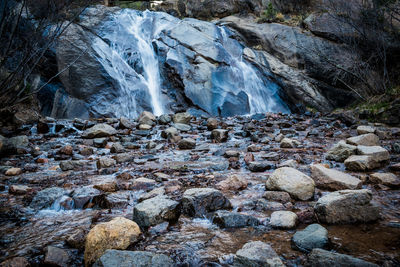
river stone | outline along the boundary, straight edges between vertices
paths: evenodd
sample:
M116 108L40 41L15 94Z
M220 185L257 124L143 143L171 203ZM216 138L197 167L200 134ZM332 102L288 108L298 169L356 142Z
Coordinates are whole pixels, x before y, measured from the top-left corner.
M133 129L135 127L134 123L129 120L129 119L125 117L121 117L120 119L119 126L120 128L125 129Z
M102 157L97 160L96 165L98 169L105 168L109 168L115 165L116 163L116 161L114 159L106 157Z
M332 190L355 189L360 188L362 181L359 179L348 174L341 172L337 170L331 169L325 167L321 164L311 165L311 176L314 180L318 188Z
M85 266L89 266L94 263L97 259L101 257L107 249L119 249L124 250L129 246L137 241L141 233L139 226L135 222L122 217L117 217L108 222L101 223L92 228L86 237L85 248L84 256Z
M249 162L248 165L249 170L253 172L263 172L267 170L269 170L275 167L275 166L272 162L268 161L251 161L253 162Z
M221 209L226 209L231 208L231 204L229 200L218 190L211 188L193 188L185 191L182 198L182 209L184 213L190 216L196 217L200 217L204 216L208 212L215 211Z
M272 201L279 202L284 204L285 203L291 202L291 198L289 194L287 192L275 191L267 191L263 194L263 198L264 198L267 200Z
M67 160L65 161L61 161L59 165L61 170L64 171L66 171L80 169L85 165L85 161L77 160Z
M323 248L327 246L329 241L328 238L328 233L327 229L322 226L318 224L311 224L304 229L295 233L292 238L292 242L295 248L301 251L305 252L309 252L315 248Z
M284 191L288 193L293 197L297 199L303 200L307 200L312 198L314 194L315 183L313 179L299 171L293 168L287 167L283 167L274 171L271 175L266 182L266 188L270 190L277 190Z
M354 145L373 146L378 146L379 144L379 138L377 135L370 133L369 134L365 134L357 136L351 137L346 140L348 144Z
M6 176L14 176L22 174L22 170L21 168L17 168L13 167L14 168L9 168L5 173Z
M178 123L174 123L173 126L178 130L183 132L187 132L191 130L191 126L187 124Z
M169 127L161 132L161 137L162 137L169 140L167 141L174 142L179 141L181 137L179 135L179 131L174 127Z
M96 138L94 139L93 140L93 145L98 148L104 148L107 144L107 138Z
M318 248L314 248L308 256L308 265L311 267L328 267L326 266L333 267L376 267L380 266L360 259L343 254L332 252Z
M172 120L171 116L167 114L161 114L163 115L159 116L158 122L161 124L165 125L169 124Z
M7 260L1 262L0 265L2 267L27 267L31 266L27 260L23 257L14 257Z
M340 224L363 223L379 220L380 216L380 208L371 203L372 197L372 191L365 189L361 190L343 190L330 193L320 198L314 207L314 209L319 221L330 224Z
M173 260L169 257L163 254L156 254L151 252L143 251L125 251L109 249L94 263L93 267L133 267L131 266L140 267L171 267L175 266Z
M74 201L75 208L80 209L84 208L88 203L92 203L96 202L94 200L95 198L99 198L102 194L99 190L94 188L93 186L89 185L90 186L85 186L75 189L73 193L72 192L72 197Z
M189 113L185 112L183 113L178 113L173 116L173 121L174 123L189 124L192 118L192 117Z
M287 229L291 229L295 227L297 223L297 215L294 213L290 211L276 211L271 214L270 223L270 225L275 228Z
M296 140L287 138L283 138L280 143L280 147L283 148L294 148L300 145L300 142Z
M125 150L123 146L119 143L113 143L110 149L111 154L112 153L123 153Z
M117 132L113 127L107 124L103 123L99 124L98 124L84 131L82 135L82 138L90 139L97 138L106 137L111 136L116 134Z
M51 266L63 267L67 267L71 265L70 260L71 262L71 257L67 250L52 246L48 246L46 249L46 253L44 261L44 264Z
M369 180L373 183L378 184L382 184L386 186L393 187L399 187L400 185L400 178L395 175L396 174L390 173L372 173L369 178Z
M233 175L228 178L216 184L216 187L221 190L224 191L231 190L235 191L242 190L247 188L248 184L247 180L244 178L239 177L235 175Z
M179 150L180 149L194 149L196 146L196 141L194 139L190 138L185 138L181 140L178 143Z
M179 215L179 203L166 197L167 196L160 195L153 198L148 199L136 205L133 210L133 220L137 222L141 227L147 227L156 225L165 221L174 221L178 219Z
M207 123L207 128L210 132L211 131L218 128L220 123L218 119L214 118L208 118Z
M357 127L357 133L360 135L371 133L374 134L376 130L376 128L372 126L362 125Z
M353 171L366 171L375 169L380 167L381 165L380 163L375 160L372 156L366 155L355 155L351 156L347 159L344 162L346 169Z
M37 210L48 208L52 205L54 201L63 196L67 194L67 191L65 189L56 187L51 187L53 188L49 188L39 191L35 196L30 204L30 208Z
M250 226L255 226L259 225L259 221L257 218L244 214L222 210L215 212L212 219L212 222L223 228L240 228Z
M335 161L339 162L343 162L349 157L356 154L357 147L346 143L344 139L336 144L328 151L326 155L326 159Z
M143 124L151 126L155 125L156 118L152 113L147 111L143 111L140 115L138 120L139 124Z
M380 146L363 146L359 145L358 147L357 145L357 154L361 155L365 155L372 156L374 160L378 162L387 161L390 159L390 155L388 151L382 147Z
M217 143L226 142L228 139L228 130L220 129L214 129L211 133L211 139L217 142Z
M236 252L236 256L234 262L234 266L246 267L253 266L265 266L276 267L285 266L277 254L270 245L260 241L252 241L245 244L241 249Z
M29 140L27 136L23 135L20 136L17 136L9 138L7 138L3 137L1 142L0 143L2 143L2 149L0 149L1 154L2 153L8 154L12 154L16 153L19 154L27 150L29 145Z

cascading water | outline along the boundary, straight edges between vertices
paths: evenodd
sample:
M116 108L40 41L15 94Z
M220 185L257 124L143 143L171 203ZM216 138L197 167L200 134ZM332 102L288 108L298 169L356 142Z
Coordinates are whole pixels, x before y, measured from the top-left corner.
M164 57L157 53L159 46L166 46L165 51L173 50L179 64L188 64L179 66L173 72L182 72L181 77L182 83L185 87L185 94L196 105L211 114L231 115L238 114L272 112L288 112L288 108L279 98L277 94L279 87L274 83L268 80L267 75L244 59L244 51L245 47L232 37L232 33L225 26L218 27L213 24L206 22L183 21L164 13L146 11L142 12L128 9L124 9L113 14L113 18L104 24L100 33L101 38L96 38L92 45L100 63L108 74L114 81L119 93L118 106L115 111L116 116L136 117L144 110L150 110L156 115L160 115L169 111L161 91L161 86L169 82L167 77L160 77L161 70L171 53L165 52ZM204 58L208 58L207 51L208 47L196 46L197 33L200 39L205 37L212 40L208 45L224 57L223 64L209 67L209 81L205 83L196 73L198 69L194 60L185 58L186 54L179 51L177 47L182 46ZM168 31L180 32L182 27L187 30L188 25L193 35L168 36ZM186 88L194 83L184 81L189 77L193 80L202 80L187 92ZM203 32L202 26L212 28L211 32ZM230 111L221 113L221 107ZM199 26L195 23L204 23ZM195 44L193 48L189 46ZM211 84L207 89L207 84Z

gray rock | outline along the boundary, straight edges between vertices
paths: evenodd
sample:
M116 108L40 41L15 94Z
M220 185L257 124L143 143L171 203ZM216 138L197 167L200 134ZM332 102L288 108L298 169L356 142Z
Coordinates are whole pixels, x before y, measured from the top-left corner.
M372 183L378 184L382 184L386 186L393 187L395 188L400 186L400 178L395 175L396 174L390 173L371 173L369 179Z
M275 168L275 164L269 161L252 161L254 162L249 162L248 165L249 170L253 172L263 172L270 169Z
M67 250L52 246L48 246L46 249L46 253L44 261L44 264L60 267L66 267L70 266L72 258L71 257Z
M326 155L326 159L335 161L339 162L343 162L349 157L356 154L357 147L352 145L347 144L346 142L342 140L331 148L327 153Z
M67 194L67 192L65 189L56 187L51 187L53 188L48 188L40 191L35 195L31 202L29 207L33 209L38 210L48 208L54 203L54 201Z
M117 132L113 127L107 124L101 123L102 124L98 124L86 130L82 133L82 138L86 138L88 139L106 137L111 136L116 134Z
M106 252L94 263L93 267L116 267L114 266L123 267L129 267L133 266L138 267L171 267L175 266L173 260L167 256L163 254L157 254L149 252L141 251L132 251L110 250L106 250Z
M143 124L151 126L155 125L156 119L156 118L152 113L147 111L143 111L140 115L138 120L139 124Z
M173 126L178 130L183 132L187 132L191 130L191 126L187 124L178 123L174 123Z
M218 129L216 129L211 132L211 139L216 141L217 143L226 142L228 139L228 130Z
M218 190L210 188L193 188L185 191L182 198L182 209L184 213L190 216L199 217L205 216L207 212L215 211L221 209L226 209L231 208L231 204L229 200Z
M348 174L333 169L329 169L325 167L321 164L311 165L311 176L316 183L317 187L324 189L332 190L355 189L360 188L362 181L359 179Z
M292 242L295 248L301 251L305 252L309 252L315 248L325 248L329 242L327 229L322 226L318 224L311 224L304 229L295 233L292 238Z
M351 156L343 162L345 163L346 169L353 171L366 171L375 169L380 167L382 165L371 156L367 155L354 155L352 156Z
M279 202L282 203L286 203L291 202L291 198L289 194L287 192L273 191L267 191L263 194L263 198L267 199L266 200Z
M115 143L111 146L110 151L112 153L121 153L125 151L124 147L119 143Z
M253 241L245 244L241 249L236 252L236 256L234 262L234 266L247 267L253 266L257 266L281 267L285 266L277 254L270 245L260 241Z
M59 165L62 171L76 170L81 169L85 166L85 161L77 160L68 160L66 161L61 161Z
M167 114L164 114L160 116L158 120L160 124L161 124L165 125L170 123L172 120L171 116Z
M210 132L211 131L218 128L218 127L220 123L218 119L214 118L209 118L207 121L207 128Z
M109 168L115 165L116 163L116 161L114 159L106 157L101 157L101 158L97 160L96 165L98 169L105 168Z
M349 144L359 146L357 145L368 146L379 146L379 138L377 135L370 133L366 134L365 134L348 138L346 141Z
M125 129L133 129L135 126L135 124L127 118L125 117L121 117L120 119L119 126L120 128Z
M362 155L367 155L372 157L375 161L380 162L387 161L390 159L390 155L388 151L382 147L380 146L364 146L360 145L358 146L357 147L357 154Z
M94 139L93 140L93 145L98 148L104 148L107 144L107 138L96 138Z
M376 267L380 266L360 259L356 258L343 254L332 252L318 248L317 248L312 250L312 251L308 256L308 260L309 266L314 267L324 267L328 266L337 267Z
M362 125L357 127L357 133L360 135L371 133L374 134L376 132L376 128L372 126L364 125Z
M1 137L0 140L0 144L1 148L0 149L0 153L7 154L18 154L26 152L28 148L29 144L29 140L27 136L23 135L19 136L17 136L9 138Z
M147 227L156 225L165 221L174 221L178 219L179 215L179 203L170 199L162 195L160 195L153 198L148 199L136 205L135 206L133 212L133 219L139 226L143 227Z
M266 188L270 190L277 190L284 191L288 193L293 197L297 199L303 200L307 200L313 197L314 193L315 184L314 180L309 177L301 172L295 169L288 167L284 167L278 169L274 171L268 179L266 183Z
M363 223L379 220L380 216L380 208L372 203L370 203L372 199L372 192L366 189L360 190L343 190L330 193L320 198L314 207L315 212L320 222L332 224L340 224Z
M134 154L128 153L120 153L115 155L114 154L113 158L117 163L121 163L133 161L134 159Z
M283 148L294 148L300 145L300 142L296 140L287 138L283 138L280 143L280 147Z
M173 116L173 122L176 123L186 124L190 124L190 122L192 118L192 117L189 113L185 112L183 113L178 113Z
M74 191L72 195L73 201L74 199L74 204L75 208L80 209L85 208L86 205L90 203L95 203L97 199L98 198L102 196L102 192L96 189L92 186L84 186L76 189Z
M232 212L223 210L221 210L214 213L212 220L213 223L219 225L220 227L227 228L239 228L251 226L256 226L260 223L258 219L254 217L236 212Z
M297 223L297 215L294 213L290 211L276 211L271 214L270 223L270 225L275 228L287 229L291 229L295 227Z
M181 140L178 143L178 147L181 149L194 149L196 146L196 141L194 139L190 138L185 138Z

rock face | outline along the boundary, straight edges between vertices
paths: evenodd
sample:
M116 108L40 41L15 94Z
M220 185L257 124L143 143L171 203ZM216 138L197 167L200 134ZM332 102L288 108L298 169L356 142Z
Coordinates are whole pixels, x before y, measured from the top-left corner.
M324 189L335 190L352 189L356 189L360 187L362 183L361 180L348 174L332 169L325 168L324 166L320 164L311 165L311 176L316 183L317 187Z
M274 171L267 181L266 184L266 188L270 190L279 190L284 191L288 193L293 197L297 199L303 200L307 200L313 197L315 184L313 180L309 177L301 172L289 167L283 167Z
M378 267L378 265L368 262L346 255L328 251L321 249L317 248L312 250L312 251L308 256L308 260L309 266L316 267L323 267L327 266L340 267L344 266L361 267Z
M331 160L333 160L339 162L343 162L349 157L356 154L357 148L357 147L346 143L344 140L341 141L335 145L327 152L326 159Z
M235 266L239 266L243 267L248 266L270 266L281 267L285 266L277 254L270 245L260 241L252 241L254 242L249 242L244 245L241 249L236 252L236 257L234 262Z
M182 206L183 212L191 216L200 217L204 215L208 212L215 211L221 209L227 209L231 207L230 201L219 191L215 189L209 188L192 188L194 189L189 189L184 192L182 200Z
M312 224L307 226L304 230L298 231L293 235L292 240L295 247L299 250L305 252L309 252L315 248L323 248L327 246L329 241L328 238L328 233L327 229L322 226L318 224Z
M119 249L124 250L130 245L137 241L141 232L138 225L134 222L130 220L120 217L118 217L106 223L101 223L92 228L86 238L84 258L85 262L85 266L89 266L95 262L99 258L100 258L107 249Z
M136 266L140 266L169 267L173 267L174 263L172 259L165 255L142 251L124 251L109 249L96 261L93 267L112 267L117 266L121 267Z
M107 124L98 124L94 126L93 127L86 130L84 132L82 135L82 138L98 138L111 136L116 134L117 132L113 127Z
M133 220L137 222L141 227L147 227L151 226L156 225L165 221L174 221L178 219L179 215L179 203L170 199L165 196L161 195L156 197L145 200L139 204L135 205L133 212Z
M331 193L320 198L314 207L316 215L321 222L332 224L338 224L355 223L359 222L364 223L378 220L380 217L380 210L378 207L371 203L372 197L372 192L366 189L360 190L344 190Z

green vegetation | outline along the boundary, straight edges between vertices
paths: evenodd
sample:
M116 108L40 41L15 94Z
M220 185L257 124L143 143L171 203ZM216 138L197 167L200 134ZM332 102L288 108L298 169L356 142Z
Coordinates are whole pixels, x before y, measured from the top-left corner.
M118 6L122 8L128 8L143 11L150 8L149 3L150 2L144 1L115 1L115 6Z

